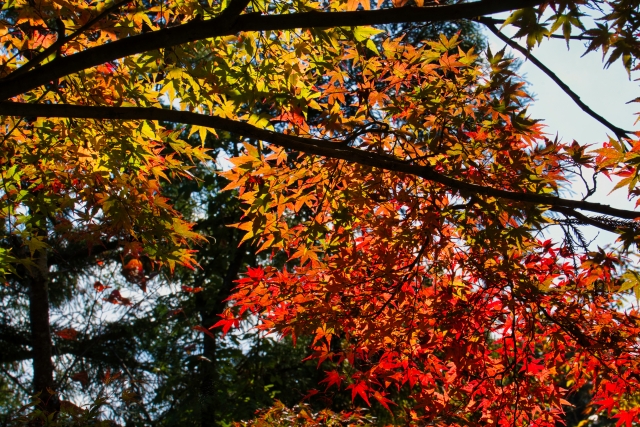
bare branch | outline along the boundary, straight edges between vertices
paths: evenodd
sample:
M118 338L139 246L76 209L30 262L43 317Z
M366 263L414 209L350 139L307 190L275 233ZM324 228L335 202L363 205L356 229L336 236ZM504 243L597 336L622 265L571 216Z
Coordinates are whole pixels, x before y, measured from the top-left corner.
M571 210L578 209L597 213L623 219L633 220L640 216L640 212L615 208L608 205L580 200L573 200L542 194L512 192L465 182L438 173L429 166L418 165L386 155L363 151L334 141L287 135L259 128L246 123L224 118L189 112L154 108L132 107L104 107L57 104L32 104L8 102L0 102L0 114L10 116L28 116L97 119L134 120L153 120L194 125L218 129L260 140L275 145L306 153L338 159L386 170L414 175L433 182L437 182L460 192L481 195L546 206L553 210L560 207L562 213L570 214Z
M0 370L10 379L24 392L30 395L31 395L31 391L26 388L19 380L19 379L15 377L9 372L5 369L1 367L0 366Z
M153 426L155 423L149 413L143 401L142 394L137 384L137 381L131 372L126 364L114 350L114 353L129 378L131 386L135 391L140 399L139 403L142 410L149 425Z

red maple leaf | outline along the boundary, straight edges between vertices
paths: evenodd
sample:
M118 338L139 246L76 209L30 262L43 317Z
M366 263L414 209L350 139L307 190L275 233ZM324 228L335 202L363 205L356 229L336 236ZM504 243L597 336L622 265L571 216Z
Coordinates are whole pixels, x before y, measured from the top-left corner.
M76 340L78 333L79 332L72 328L66 328L58 331L54 331L54 334L59 337L66 340Z
M103 284L99 281L96 281L93 286L94 288L97 292L101 292L105 290L106 289L110 288L110 287Z
M340 388L340 386L344 378L344 377L339 374L336 370L331 370L333 371L326 371L326 378L319 382L322 383L327 383L327 385L326 389L328 389L333 385L334 385L338 388Z
M117 290L113 290L107 298L104 298L104 301L117 305L123 305L127 306L132 304L129 298L122 297L121 293Z
M200 325L198 325L191 328L193 329L204 333L211 338L215 340L216 338L214 334L208 329Z
M89 381L88 373L86 371L83 371L76 373L71 376L71 380L79 382L84 386L88 385Z
M370 403L367 395L367 391L371 388L363 381L359 381L355 383L348 386L347 389L352 389L352 400L353 402L357 394L370 406Z

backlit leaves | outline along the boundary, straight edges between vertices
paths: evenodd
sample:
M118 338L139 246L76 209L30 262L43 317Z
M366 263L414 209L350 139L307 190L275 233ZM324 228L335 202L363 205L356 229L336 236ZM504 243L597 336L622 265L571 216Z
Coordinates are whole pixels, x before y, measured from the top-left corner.
M621 378L618 366L638 368L634 356L639 332L635 311L625 314L616 310L616 292L626 294L639 288L629 271L620 282L618 268L625 262L611 251L583 253L561 243L537 240L538 231L553 221L544 208L456 190L417 177L311 156L282 156L283 150L272 146L262 149L247 145L244 155L230 159L235 166L224 174L245 204L243 220L235 226L246 232L244 239L257 242L261 250L285 253L289 264L281 270L266 266L242 279L232 298L236 307L228 309L219 325L226 329L246 311L260 316L263 330L295 335L312 334L314 356L319 362L330 360L341 368L327 373L325 385L350 390L353 399L370 405L373 399L388 408L390 390L406 387L415 403L414 418L440 424L556 425L571 391L597 381L595 402L608 395L620 406L638 381L628 374ZM381 152L479 185L532 194L555 194L566 184L565 170L577 164L621 175L616 166L635 155L612 147L590 153L583 147L545 139L539 124L527 116L524 106L528 96L500 52L489 56L489 75L476 65L474 53L457 50L457 41L444 38L415 48L398 40L384 40L378 53L363 54L347 41L340 42L346 57L321 79L307 74L306 79L324 94L316 99L326 112L305 127L288 117L289 132L326 136L326 144L343 144L363 151ZM361 74L354 80L347 61L356 61ZM339 349L330 344L340 332L344 343ZM302 224L291 226L289 218L302 218ZM560 377L571 382L570 388L559 383Z
M160 43L153 49L68 73L14 97L13 102L168 109L225 119L230 132L247 123L277 141L283 135L307 147L349 154L353 162L289 151L270 141L245 140L241 153L227 155L232 166L223 173L243 203L242 218L234 225L259 251L287 260L280 270L266 263L246 271L217 326L227 332L249 314L255 315L266 332L313 335L312 357L336 365L327 374L325 385L350 390L354 402L377 402L392 411L391 390L403 390L414 402L406 416L410 423L448 425L557 425L571 392L589 387L597 411L613 413L623 425L638 417L632 403L639 384L637 309L620 307L620 298L638 293L638 276L623 253L612 249L586 250L575 227L585 223L618 233L626 251L638 241L635 218L589 217L545 203L569 185L572 173L591 172L613 178L635 199L638 195L639 144L631 140L611 140L594 149L547 138L541 125L525 112L529 97L502 50L481 63L476 52L460 50L458 36L411 43L407 37L388 37L379 27L355 26L312 28L287 28L204 37L176 46ZM18 252L0 248L0 275L36 267L31 259L55 246L83 243L88 247L117 246L122 252L122 272L129 282L145 289L148 273L163 266L197 268L191 245L205 241L163 196L163 182L191 178L192 162L212 163L203 143L218 134L200 124L189 129L158 121L4 116L0 144L0 220ZM214 18L235 2L104 3L13 1L2 4L0 77L15 76L49 63L71 63L97 46L140 35ZM602 50L607 65L619 60L631 71L638 55L636 1L600 1L596 25L587 29L580 19L593 2L563 1L515 11L507 20L531 48L559 30L567 41L577 28L588 41L587 51ZM369 1L291 2L257 0L241 6L254 17L311 12L363 12L389 4ZM264 425L274 416L289 416L308 424L358 420L345 414L311 414L304 408L293 414L281 406L260 415ZM107 303L126 306L132 303L119 290L95 283ZM563 227L565 236L546 241L541 235L551 223ZM384 166L387 159L414 168L411 175ZM389 6L412 8L408 1L393 1ZM544 196L544 203L532 203L529 196ZM418 0L414 7L439 6ZM185 292L199 293L200 287L184 287ZM211 337L213 332L200 326L197 330Z

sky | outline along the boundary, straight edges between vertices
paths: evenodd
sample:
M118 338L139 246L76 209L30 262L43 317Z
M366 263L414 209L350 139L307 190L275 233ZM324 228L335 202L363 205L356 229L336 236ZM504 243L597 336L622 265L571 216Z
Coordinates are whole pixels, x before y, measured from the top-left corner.
M631 80L620 62L616 62L607 69L603 69L602 54L598 52L581 57L585 50L584 42L571 40L569 49L563 39L545 39L540 46L533 49L532 53L570 87L590 107L615 125L628 130L640 130L640 123L634 127L636 113L640 111L640 103L626 103L640 95L638 82ZM564 141L570 142L574 139L581 144L601 144L608 139L609 130L585 113L545 74L530 62L524 61L518 72L529 84L528 90L534 95L534 101L528 111L532 118L542 119L550 138L554 138L556 134ZM627 191L623 189L610 193L614 185L605 178L599 181L599 190L591 200L620 208L633 209L636 202L627 201ZM506 45L492 34L486 31L491 49L494 53ZM616 239L613 234L602 231L595 242L602 246ZM522 55L507 48L512 55L524 60ZM632 78L640 78L640 73L632 74ZM505 34L511 35L510 29L504 28ZM591 238L595 237L597 233L592 233Z

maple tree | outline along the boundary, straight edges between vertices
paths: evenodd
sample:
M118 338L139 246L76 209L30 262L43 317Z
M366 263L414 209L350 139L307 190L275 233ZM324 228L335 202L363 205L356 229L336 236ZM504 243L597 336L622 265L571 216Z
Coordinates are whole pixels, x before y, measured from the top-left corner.
M194 222L193 230L211 237L215 244L197 247L198 269L179 268L171 276L152 270L143 292L138 283L129 283L119 249L89 252L79 245L71 251L51 241L50 273L48 282L55 390L61 402L58 421L62 426L72 418L79 424L88 416L99 414L102 420L109 419L123 425L208 426L251 417L256 409L270 406L274 396L292 406L323 378L312 361L299 363L307 354L307 345L291 346L290 340L258 339L260 335L254 331L236 331L232 337L205 329L216 323L242 263L256 264L249 245L237 246L243 232L225 226L240 219L239 203L232 192L219 192L227 184L209 165L201 164L189 171L199 180L183 180L163 186L163 193L184 216ZM0 289L0 365L3 369L0 381L0 425L13 425L22 419L38 419L42 412L25 406L31 393L28 305L23 299L26 286L22 277L11 275ZM206 145L214 154L223 148L231 152L238 140L222 134L220 139L208 138ZM83 411L69 402L97 402L92 410ZM106 383L108 371L114 380Z
M162 195L162 180L191 179L192 162L213 162L204 146L206 136L222 130L246 137L244 154L231 159L234 167L224 174L245 205L237 227L265 253L285 254L289 263L282 269L267 265L247 269L218 325L225 333L250 312L259 317L261 329L286 335L314 334L315 358L339 364L323 380L325 387L345 387L355 399L392 408L390 389L407 389L414 403L408 417L417 422L450 425L556 425L571 394L586 387L592 396L592 409L630 426L640 415L636 402L640 377L637 352L640 314L626 296L640 293L640 274L633 264L638 236L637 212L591 201L598 177L609 177L636 199L640 145L636 134L609 123L496 25L515 25L529 48L562 29L561 38L587 40L587 50L603 51L607 66L619 60L632 73L639 50L636 0L587 1L487 0L465 3L334 1L267 2L259 1L101 2L5 1L1 14L0 113L5 123L0 158L3 235L0 272L27 278L34 359L34 387L55 411L47 291L51 247L81 245L95 253L119 246L125 278L143 288L147 273L162 266L196 268L192 244L205 241ZM541 66L586 113L609 128L613 136L599 147L548 139L541 124L526 115L528 96L503 52L488 53L484 64L473 50L461 50L457 36L424 41L385 35L385 25L456 20L476 20ZM592 250L580 236L581 224L617 233L621 247ZM573 179L594 176L583 199L565 198L563 188ZM190 144L169 123L186 124L202 144ZM552 226L566 231L558 241L539 237ZM590 29L581 20L586 10L600 20ZM488 15L514 10L508 19L499 22ZM112 303L126 303L120 294L111 294Z

